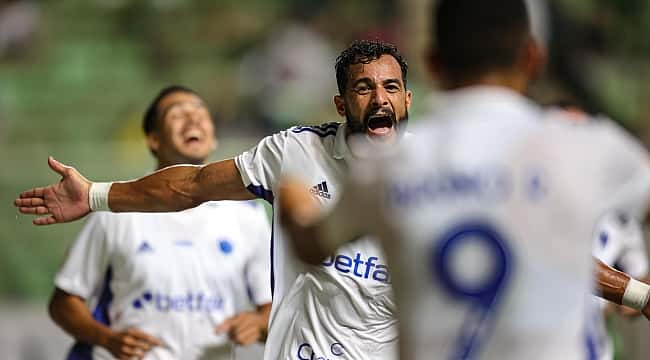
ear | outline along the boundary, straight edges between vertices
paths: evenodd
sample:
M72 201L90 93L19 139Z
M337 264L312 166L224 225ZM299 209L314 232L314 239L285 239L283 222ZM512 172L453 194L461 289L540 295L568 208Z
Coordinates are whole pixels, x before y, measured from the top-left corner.
M412 96L413 94L411 90L406 90L406 102L407 110L411 111L410 110L410 109L412 101Z
M158 134L154 131L146 135L146 140L148 148L149 146L150 151L154 153L154 154L157 153L160 147L160 140Z
M526 43L524 50L522 67L528 79L533 80L539 77L542 73L546 63L546 53L537 41L531 36Z
M343 117L346 115L345 104L345 99L340 95L335 95L334 98L333 98L337 113L341 116Z

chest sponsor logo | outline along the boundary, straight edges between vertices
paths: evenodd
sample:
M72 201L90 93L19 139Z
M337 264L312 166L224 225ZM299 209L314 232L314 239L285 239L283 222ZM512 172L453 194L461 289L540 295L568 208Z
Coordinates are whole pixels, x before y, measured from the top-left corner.
M314 195L327 199L331 199L331 195L328 188L326 180L322 182L313 186L310 188L310 192Z
M381 263L379 258L375 256L370 256L366 257L362 254L357 252L354 257L350 257L344 254L333 255L326 258L322 265L326 267L330 267L341 273L348 274L358 278L369 279L388 284L391 282L390 274L387 266Z
M224 302L221 296L213 294L206 294L201 292L182 294L181 295L173 294L156 293L146 290L143 294L132 302L132 307L139 310L153 309L160 312L211 312L224 310Z

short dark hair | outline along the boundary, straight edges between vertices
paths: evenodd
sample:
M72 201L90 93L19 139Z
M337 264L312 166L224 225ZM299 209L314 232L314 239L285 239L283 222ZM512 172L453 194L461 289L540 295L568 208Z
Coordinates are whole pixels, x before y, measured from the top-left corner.
M144 114L143 121L142 125L144 133L148 135L152 132L157 129L159 117L158 106L161 100L168 95L173 93L180 92L192 94L200 97L197 92L187 87L180 85L171 85L166 87L161 90L150 104Z
M482 74L488 71L508 69L515 65L519 52L525 44L530 35L529 18L525 0L495 0L487 1L465 0L438 0L434 7L433 46L441 63L448 75L457 80L471 78Z
M337 85L340 94L343 96L349 76L349 69L351 65L362 63L367 64L377 59L383 55L390 55L397 61L400 66L402 75L402 79L405 86L407 82L408 64L399 51L396 46L390 43L377 40L356 40L337 57L335 66Z

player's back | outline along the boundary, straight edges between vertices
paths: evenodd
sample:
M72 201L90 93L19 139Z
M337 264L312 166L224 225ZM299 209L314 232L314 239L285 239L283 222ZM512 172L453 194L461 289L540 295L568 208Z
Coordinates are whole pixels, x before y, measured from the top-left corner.
M440 359L583 359L590 350L585 320L587 295L591 284L591 241L595 223L607 207L628 200L613 191L635 178L633 166L626 167L626 161L610 162L608 156L620 154L620 144L597 126L572 127L565 123L544 121L542 110L518 95L502 90L488 88L467 90L455 95L433 117L430 122L415 131L417 136L402 147L391 165L382 169L386 194L384 211L388 226L386 246L396 279L394 284L400 312L402 359L425 359L436 353ZM611 150L603 150L599 145L614 145Z

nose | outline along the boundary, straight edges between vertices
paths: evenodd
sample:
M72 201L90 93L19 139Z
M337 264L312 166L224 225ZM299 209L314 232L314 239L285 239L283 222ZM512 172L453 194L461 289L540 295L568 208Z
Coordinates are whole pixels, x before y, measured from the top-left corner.
M372 104L374 108L381 108L387 106L389 103L388 99L388 95L386 91L383 87L380 86L375 89L372 99Z

